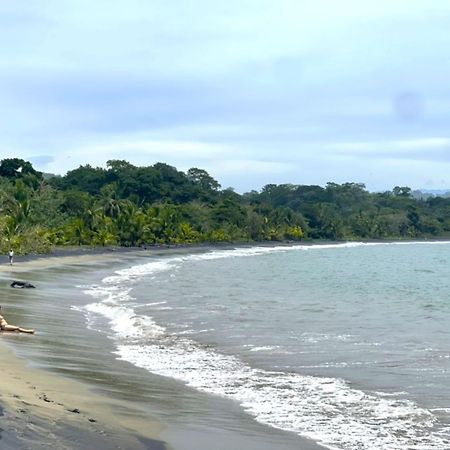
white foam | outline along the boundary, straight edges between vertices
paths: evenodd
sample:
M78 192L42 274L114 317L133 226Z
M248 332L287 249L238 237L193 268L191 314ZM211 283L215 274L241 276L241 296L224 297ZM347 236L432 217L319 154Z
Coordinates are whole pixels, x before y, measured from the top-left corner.
M85 311L92 313L96 313L108 319L112 330L113 330L117 338L122 340L128 338L136 339L137 338L147 337L152 338L163 335L165 331L165 328L158 325L149 317L135 314L135 312L132 308L113 306L102 303L93 303L85 306Z
M245 410L260 422L279 429L291 431L312 439L331 449L360 450L401 450L412 448L419 450L442 450L450 448L450 430L441 424L435 415L410 401L380 393L365 393L338 379L306 376L295 373L266 371L253 368L234 356L220 354L209 348L204 348L180 333L171 336L149 316L137 314L132 305L130 290L133 283L141 278L176 269L185 262L261 255L274 252L315 250L357 247L367 245L403 245L412 243L353 243L304 246L254 247L167 258L115 272L112 276L105 278L101 286L94 286L85 291L97 300L83 308L86 315L97 314L107 319L116 345L118 357L153 373L177 379L194 388L209 393L223 396L239 402ZM322 340L337 339L348 340L351 336L306 335L302 337ZM274 347L254 347L251 351L267 351ZM422 242L428 245L435 242Z
M173 269L173 262L176 261L176 257L171 259L152 261L152 262L140 265L132 266L131 268L122 270L116 271L114 275L105 278L101 281L105 284L114 284L140 278L147 275L170 270Z
M209 349L205 349L186 339L166 341L165 345L157 344L123 344L118 346L117 354L120 358L159 375L175 378L196 389L236 400L260 422L284 430L292 431L316 441L329 448L353 450L402 450L408 448L434 450L445 450L450 444L450 434L448 429L439 428L436 417L429 411L419 407L410 401L382 397L351 388L343 380L299 375L294 373L272 372L252 368L233 356L221 355Z
M401 396L408 395L408 392L403 391L393 392L387 393L389 392L383 392L375 391L374 393L379 396L384 397L397 397Z
M319 333L309 332L303 332L298 339L296 336L295 339L311 343L317 343L325 341L350 341L355 338L355 336L347 334L342 335L332 334Z
M214 328L209 328L211 329L205 329L199 330L189 329L182 331L175 332L170 335L174 336L193 335L214 331Z
M88 325L92 325L93 321L91 315L95 313L108 319L111 329L115 333L114 337L123 339L124 338L155 337L164 334L165 329L154 322L151 317L136 314L134 309L130 306L124 306L133 299L130 295L131 287L123 285L121 276L119 274L118 279L119 284L115 285L108 285L100 287L94 286L84 291L84 293L88 294L101 301L85 305L80 309L87 313ZM107 283L111 283L108 279Z
M279 351L278 350L281 348L278 346L255 346L250 349L251 352L271 352L275 350Z
M154 302L142 304L136 305L136 307L142 307L155 306L160 305L167 304L167 301L162 301L158 302Z

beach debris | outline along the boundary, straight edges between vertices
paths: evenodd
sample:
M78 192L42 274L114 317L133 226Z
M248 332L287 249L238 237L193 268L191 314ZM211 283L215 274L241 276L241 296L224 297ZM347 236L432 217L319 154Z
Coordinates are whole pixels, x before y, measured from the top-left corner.
M11 282L10 287L15 288L21 289L24 288L35 288L35 286L29 282L19 281L14 280L14 281Z
M80 412L81 411L77 408L73 408L75 409L69 409L68 411L70 412L79 414Z
M53 403L53 400L50 400L45 393L43 395L38 398L42 399L44 401L49 403Z
M88 418L88 421L93 423L96 422L97 422L97 420L93 418Z

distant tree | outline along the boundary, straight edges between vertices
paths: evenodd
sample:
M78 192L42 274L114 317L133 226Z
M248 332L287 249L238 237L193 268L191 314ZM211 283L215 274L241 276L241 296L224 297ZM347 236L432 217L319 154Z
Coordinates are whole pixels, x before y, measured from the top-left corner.
M94 195L99 194L101 188L107 183L106 172L104 168L94 168L88 164L68 172L64 177L55 179L50 179L49 182L56 186L66 190L72 189L73 190L79 190Z
M411 197L412 190L408 187L405 187L395 186L392 191L394 196L401 197Z
M202 169L192 168L187 171L187 176L190 181L198 185L202 188L206 190L211 190L216 191L220 189L221 185L212 177L208 173L208 172Z
M60 206L60 211L69 215L67 216L81 216L88 207L91 202L91 197L88 193L76 190L68 190L63 193L63 199Z
M110 171L116 174L119 174L125 171L130 170L135 170L136 168L137 167L128 162L124 160L108 160L107 162L107 166Z
M1 160L0 165L0 176L8 178L19 178L27 174L35 175L36 176L41 177L42 174L34 169L31 163L22 159L16 158L9 158Z

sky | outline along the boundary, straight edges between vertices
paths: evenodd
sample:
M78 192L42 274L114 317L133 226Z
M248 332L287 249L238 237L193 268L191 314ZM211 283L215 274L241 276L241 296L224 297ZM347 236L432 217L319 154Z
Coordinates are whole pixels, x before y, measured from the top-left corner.
M22 2L0 0L0 158L20 157L29 161L40 171L63 174L82 164L104 167L109 159L124 159L138 166L164 162L184 171L192 167L204 168L225 187L233 186L238 192L257 190L270 183L317 184L353 182L364 183L370 191L388 190L397 185L431 189L450 189L450 4L449 0L222 0L29 0Z

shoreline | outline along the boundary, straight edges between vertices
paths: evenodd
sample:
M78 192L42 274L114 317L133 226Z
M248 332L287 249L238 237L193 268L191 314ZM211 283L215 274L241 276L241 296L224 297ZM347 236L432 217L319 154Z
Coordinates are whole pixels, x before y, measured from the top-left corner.
M123 261L127 258L155 256L162 256L173 253L200 253L215 250L225 250L239 248L264 247L306 247L326 245L336 245L350 243L377 244L420 243L429 243L450 242L450 238L434 238L432 239L424 239L378 240L374 239L334 241L328 240L285 241L281 242L270 241L254 242L219 243L184 244L164 244L150 245L142 247L57 247L51 253L19 255L14 257L14 265L9 265L6 254L2 263L0 261L0 272L24 272L37 269L46 269L59 266L63 260L66 265L86 265L100 263L114 263Z
M2 381L0 392L0 438L3 450L30 449L78 449L95 448L99 450L119 449L154 450L166 450L170 448L158 437L164 428L163 424L147 415L138 416L130 408L126 401L109 397L99 392L90 384L46 369L33 366L20 355L17 346L26 345L25 339L33 339L33 335L25 335L16 333L0 332L0 359L5 362L0 366L0 377ZM4 289L18 290L9 288L8 277L44 270L49 271L62 265L71 267L115 263L124 261L123 255L93 252L77 255L31 255L24 260L20 258L14 265L4 264L0 265L0 278L4 284ZM137 252L126 252L131 258L136 258Z
M22 357L17 354L16 345L26 345L24 339L34 337L15 333L0 332L0 358L9 363L0 367L2 386L0 390L0 437L4 450L11 450L19 448L45 449L49 447L78 449L95 448L100 450L119 449L169 450L167 444L157 438L165 427L156 421L149 423L148 419L127 413L127 404L123 401L106 397L89 384L46 369L33 367ZM217 245L183 246L156 246L149 248L90 248L60 249L50 254L29 255L16 258L12 266L7 262L0 264L0 280L7 283L5 288L18 291L9 287L8 278L20 278L38 271L51 271L62 266L75 267L95 267L122 264L141 257L145 258L163 256L170 254L202 253L215 249L232 249L238 247L250 247L254 245L221 244ZM272 244L268 246L279 246L281 243Z
M2 388L0 392L0 414L1 422L0 437L4 450L10 450L20 448L42 449L50 447L49 439L55 439L55 448L69 448L77 449L94 448L107 450L111 448L161 450L169 448L157 438L163 430L163 425L157 421L151 422L142 418L126 414L127 404L122 400L108 398L104 394L98 393L87 383L40 368L30 367L26 360L16 355L14 347L18 344L25 345L24 339L32 339L32 336L20 335L13 333L0 333L0 358L8 362L1 367ZM315 242L232 244L192 246L159 246L136 249L125 248L113 250L109 248L93 249L77 249L42 255L32 255L18 258L13 266L6 263L0 265L0 279L5 283L10 276L65 266L95 267L100 264L104 266L122 264L141 257L145 258L163 256L171 254L187 254L246 247L260 247L303 246L335 244L363 241L313 241ZM445 240L407 240L403 241L374 241L383 244L403 242L441 242ZM68 447L57 444L68 443Z
M88 381L72 377L45 367L34 366L23 357L19 346L27 347L25 339L33 339L32 335L0 332L0 358L9 363L0 368L2 383L0 391L0 439L4 450L28 449L39 450L48 448L81 450L87 448L102 450L118 449L127 450L173 450L172 446L166 442L164 436L168 433L170 442L174 437L174 430L171 425L152 418L151 408L140 413L125 399L108 396L102 389ZM16 260L14 265L0 264L0 280L5 288L17 294L36 294L26 290L9 288L9 280L16 276L20 279L28 273L33 281L33 277L41 271L51 273L63 267L102 270L142 258L207 252L211 250L261 246L245 244L224 244L218 245L155 247L144 249L76 249L76 255L71 251L62 251L57 254L31 255ZM309 440L295 436L302 443L300 449L309 450L323 448ZM182 443L180 448L186 448L186 442L175 432L175 444ZM40 327L33 322L26 321L27 326L36 326L36 334L40 335ZM270 247L280 247L282 243L270 243ZM247 441L253 450L253 442ZM287 247L293 243L285 243ZM262 446L266 450L270 447Z

